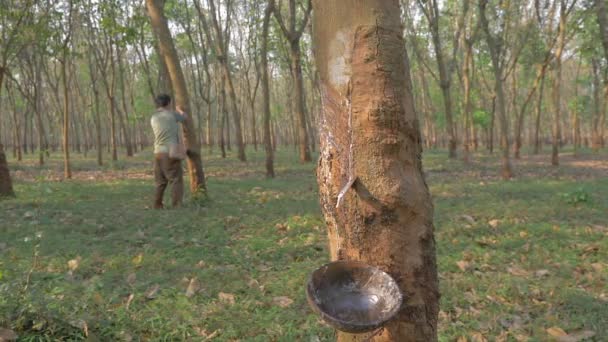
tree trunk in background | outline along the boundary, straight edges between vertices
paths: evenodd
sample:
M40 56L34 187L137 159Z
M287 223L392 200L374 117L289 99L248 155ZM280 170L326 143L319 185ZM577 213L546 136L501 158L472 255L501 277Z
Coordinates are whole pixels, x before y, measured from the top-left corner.
M64 163L64 177L67 179L71 179L72 175L71 170L70 158L69 149L70 149L69 142L69 125L70 121L69 110L69 87L67 75L67 51L66 49L61 63L61 67L63 86L64 111L63 114L63 141Z
M560 121L561 119L561 92L562 70L562 55L566 42L567 9L564 0L560 1L560 10L558 34L557 46L556 47L554 65L553 90L552 97L554 114L552 126L552 148L551 163L554 167L559 165L559 153L561 129Z
M538 98L536 106L536 118L534 136L534 154L539 154L541 150L540 127L541 123L542 105L544 90L544 83L545 79L544 77L540 79L540 84Z
M306 110L304 90L301 62L300 40L290 42L290 54L292 74L294 81L295 88L294 97L294 107L297 120L297 132L299 148L299 158L301 162L308 162L312 161L306 125Z
M405 295L405 300L399 315L374 336L354 335L338 332L337 341L437 341L437 326L439 306L438 282L433 231L433 207L421 165L421 142L416 115L414 109L409 67L402 35L400 2L396 0L314 0L316 14L313 21L315 56L321 78L323 111L320 121L320 157L317 177L319 185L321 206L327 224L332 260L359 260L379 267L394 277Z
M300 40L303 32L306 26L312 9L310 0L307 1L307 7L305 11L304 18L298 27L296 23L297 16L296 11L296 0L289 0L289 14L287 26L279 10L274 10L274 15L278 22L285 37L289 43L290 70L293 79L294 93L293 111L297 119L297 133L299 154L300 162L308 162L312 161L306 123L306 114L305 91L303 83Z
M7 196L13 197L15 195L13 190L12 183L9 170L7 161L3 146L0 139L0 197ZM3 83L5 68L0 65L0 106L2 98L1 95L3 87Z
M167 21L163 14L165 0L146 0L147 7L152 26L156 32L160 51L167 66L173 90L175 91L175 103L182 108L188 115L182 125L184 141L187 151L187 161L190 179L190 188L192 193L206 189L205 179L203 169L199 141L192 118L190 114L190 106L187 88L184 77L168 26Z
M265 161L266 171L266 176L271 178L275 176L274 171L274 154L271 141L270 119L271 115L270 104L270 93L268 71L268 38L270 17L274 8L274 0L269 0L265 12L263 22L262 44L261 49L261 66L262 78L261 82L262 87L263 127L263 140L266 157Z
M596 10L598 22L600 29L600 34L602 42L604 53L605 60L605 64L608 63L608 20L606 12L606 6L605 1L601 0L595 0ZM604 105L601 111L601 117L599 121L599 129L597 132L597 140L599 141L599 145L603 147L605 146L605 134L606 112L606 106ZM608 73L605 71L603 80L604 82L604 99L608 99Z
M473 124L471 109L471 74L473 60L472 55L473 47L473 43L472 39L464 37L464 57L462 71L463 89L464 103L463 107L464 113L464 121L465 123L464 128L465 134L463 159L465 163L470 163L470 159L472 145L471 132L471 128Z
M601 131L600 125L602 113L602 107L604 106L604 102L601 98L600 93L600 80L601 68L600 63L597 59L593 58L592 61L593 85L593 90L594 106L593 115L591 121L591 146L593 150L597 152L601 146L600 129Z
M449 158L456 158L457 154L457 143L455 126L453 120L453 110L451 92L451 72L448 68L444 59L439 26L439 17L440 15L437 0L431 0L428 4L426 11L426 14L432 39L437 64L439 73L439 84L442 92L445 114L448 139ZM424 2L420 0L420 5L421 7L425 6Z
M12 185L12 182L9 171L6 157L3 146L0 142L0 199L3 197L14 197L15 195ZM0 70L0 78L2 73ZM0 87L2 83L0 79Z
M502 77L503 77L501 57L503 47L497 42L490 29L485 13L488 0L480 0L479 4L480 20L484 29L489 51L491 57L495 82L496 106L500 128L500 140L502 151L502 167L501 174L503 179L510 179L513 175L510 158L509 128L508 121L505 110L506 110L504 87Z
M225 123L228 116L228 112L226 104L225 81L225 76L222 72L221 77L220 87L221 109L218 113L219 125L218 133L218 137L220 148L222 158L226 158L225 129Z
M600 37L602 41L602 44L604 52L604 57L608 62L608 19L606 11L606 6L605 1L595 0L595 4L598 23L600 28Z

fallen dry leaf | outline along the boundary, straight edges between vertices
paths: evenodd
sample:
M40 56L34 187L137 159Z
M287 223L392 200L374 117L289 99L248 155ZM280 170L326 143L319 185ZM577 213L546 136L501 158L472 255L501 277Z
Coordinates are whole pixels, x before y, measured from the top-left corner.
M558 327L551 327L546 330L548 334L554 337L568 336L567 335L567 333L562 329Z
M464 214L460 216L460 217L469 223L469 224L473 225L477 222L475 220L472 216Z
M134 298L134 294L130 294L127 299L125 307L127 311L128 310L130 305Z
M285 308L289 306L293 303L293 300L291 298L284 296L280 296L278 297L274 297L272 300L274 304L279 306L283 308Z
M196 265L197 268L201 269L206 267L206 263L202 260L200 260Z
M594 271L598 272L602 272L604 267L603 264L599 263L592 263L591 266L592 267Z
M143 260L143 255L144 254L140 253L132 259L132 263L136 266L140 266Z
M529 276L529 272L519 267L515 266L511 267L508 267L507 270L512 275L524 277Z
M488 223L492 228L496 228L499 224L501 222L497 219L493 219L488 222Z
M135 284L136 280L136 274L134 273L132 273L128 275L126 280L129 285L132 286Z
M235 299L235 295L230 293L227 293L219 292L218 296L220 300L221 301L227 303L231 305L235 304L236 300Z
M200 283L197 279L198 278L191 278L189 282L185 293L186 297L191 297L195 295L200 289L201 288Z
M456 263L460 270L463 272L467 271L470 267L470 262L462 260L458 261Z
M468 342L468 339L466 337L462 336L461 336L457 338L456 342Z
M482 334L478 332L474 332L471 336L471 338L472 342L486 342L488 341Z
M79 267L80 261L83 259L79 256L78 256L74 259L72 259L68 261L68 269L73 272L74 271Z
M156 284L154 284L147 289L144 294L147 299L152 299L156 298L158 292L160 288L160 285Z

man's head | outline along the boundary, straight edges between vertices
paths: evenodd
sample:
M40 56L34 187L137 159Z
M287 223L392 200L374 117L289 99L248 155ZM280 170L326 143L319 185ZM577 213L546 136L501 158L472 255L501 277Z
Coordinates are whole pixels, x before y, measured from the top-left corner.
M171 98L169 95L165 94L159 94L155 99L155 103L157 108L167 107L171 102Z

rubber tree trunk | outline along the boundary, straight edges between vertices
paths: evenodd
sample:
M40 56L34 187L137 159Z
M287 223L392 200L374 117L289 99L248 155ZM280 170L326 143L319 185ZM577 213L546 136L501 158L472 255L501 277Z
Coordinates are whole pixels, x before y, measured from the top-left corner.
M554 167L559 165L559 150L561 131L560 121L561 119L561 92L562 70L562 55L566 42L566 34L567 14L564 1L560 1L560 12L558 38L556 50L554 54L555 55L553 85L553 91L552 95L554 115L552 126L552 148L551 163Z
M71 180L72 176L70 158L69 149L70 151L69 140L69 125L70 121L69 110L69 87L67 75L67 53L64 53L63 59L61 62L61 68L63 84L63 106L64 104L63 113L63 141L64 163L64 177Z
M503 78L503 69L504 65L501 61L504 53L504 48L493 35L490 29L486 14L487 0L480 0L479 5L480 20L486 34L485 35L488 47L490 51L493 72L495 81L494 88L496 96L496 107L497 117L499 121L500 129L500 141L502 152L501 160L502 164L501 174L503 179L510 179L513 175L510 157L509 126L509 122L507 118Z
M439 72L439 80L443 98L446 122L446 127L448 135L449 158L457 158L457 143L456 132L453 117L453 110L451 94L451 76L444 58L442 45L440 37L439 22L439 11L437 1L435 0L429 4L429 27L431 32L434 49Z
M541 78L540 82L538 98L536 105L536 115L534 135L534 154L539 154L541 151L541 141L540 137L542 108L544 89L544 83L545 79Z
M274 168L274 153L271 140L270 117L271 117L270 104L270 93L268 71L268 40L270 16L274 8L274 0L270 0L266 6L263 22L263 27L261 53L261 75L263 107L263 140L266 157L265 161L266 171L266 176L270 178L275 177Z
M400 16L401 10L398 0L315 0L313 26L316 63L320 74L323 110L320 120L320 157L317 174L321 206L327 225L332 260L359 260L379 267L393 276L406 297L399 315L373 336L338 333L337 341L436 341L439 300L433 220L433 207L421 165L421 139L414 106L409 66L404 44Z
M156 36L158 40L159 49L167 67L171 82L172 87L175 93L175 101L176 105L181 106L186 113L190 113L190 109L188 92L185 80L167 22L163 12L165 0L146 0L147 7L152 26L156 32ZM206 189L205 179L204 175L199 141L191 115L188 115L182 126L184 141L187 151L187 163L189 172L190 184L190 188L193 193Z
M13 189L10 174L6 157L2 143L0 142L0 197L12 197L15 195ZM4 68L0 64L0 95L2 90L3 86ZM1 102L2 97L0 96L0 100Z

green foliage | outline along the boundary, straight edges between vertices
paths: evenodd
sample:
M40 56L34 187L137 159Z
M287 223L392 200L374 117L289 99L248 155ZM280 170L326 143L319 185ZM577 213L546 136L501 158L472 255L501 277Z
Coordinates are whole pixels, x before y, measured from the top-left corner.
M583 187L578 187L577 189L571 192L562 193L561 196L564 201L569 204L575 204L585 203L589 201L590 200L590 196Z
M473 124L474 124L481 127L485 129L485 128L490 127L489 126L491 122L491 114L482 109L478 109L473 112Z

